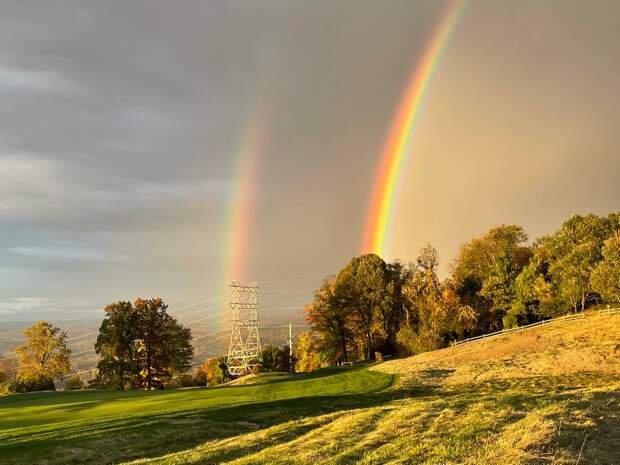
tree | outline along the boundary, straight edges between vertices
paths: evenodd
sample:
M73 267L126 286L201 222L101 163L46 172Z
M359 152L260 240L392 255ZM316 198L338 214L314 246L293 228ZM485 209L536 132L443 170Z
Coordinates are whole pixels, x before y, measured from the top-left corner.
M332 277L326 279L315 293L313 301L306 308L307 318L315 331L321 335L323 348L327 352L332 353L332 359L347 361L352 338L351 317L351 309L346 304L342 286L336 288L336 279Z
M440 282L437 274L439 264L437 251L431 245L427 245L421 251L414 264L410 265L405 282L402 286L402 297L404 301L405 309L405 322L407 327L412 327L417 328L423 318L424 313L428 312L430 305L440 296Z
M23 390L31 390L54 389L54 380L61 378L70 371L69 357L71 352L66 343L66 333L62 331L56 326L45 321L38 321L32 326L24 330L25 344L15 349L19 356L17 378Z
M296 362L295 367L297 372L310 372L323 367L327 365L327 358L324 353L322 353L310 334L306 332L300 334L295 350L295 358Z
M489 275L484 280L480 295L488 299L490 303L489 309L490 319L495 322L502 321L504 327L506 327L506 323L504 319L511 310L516 297L516 279L522 269L518 265L514 260L506 251L502 251L489 271Z
M593 271L591 277L591 283L593 290L601 295L606 302L616 303L620 302L620 231L616 231L610 238L605 241L602 251L603 260L599 263Z
M98 366L100 379L103 384L116 389L134 386L149 389L155 387L160 388L176 374L188 371L193 352L191 344L191 330L184 327L166 312L167 306L160 298L148 299L137 299L132 305L128 302L117 302L106 307L106 316L100 328L98 339L95 348L101 359Z
M475 238L462 246L453 265L452 279L456 293L463 304L475 310L477 317L477 326L475 332L480 334L501 329L503 325L503 318L510 307L509 302L514 299L514 281L520 272L527 264L531 255L531 248L524 245L528 238L522 227L515 225L503 225L492 229L480 238Z
M291 371L291 367L289 349L287 346L282 347L278 347L271 345L263 346L262 353L261 371L270 372L287 372Z
M367 254L352 259L347 266L341 270L337 276L335 284L337 294L342 296L342 303L351 313L352 325L363 341L366 360L371 359L373 355L375 336L380 313L389 311L394 308L393 296L395 291L390 284L387 264L378 256L374 254Z
M104 310L106 315L101 324L95 348L100 357L98 365L98 377L100 384L112 389L129 389L134 387L139 369L137 351L137 347L135 343L139 338L139 327L137 315L131 303L120 301L106 306Z
M522 296L517 296L522 308L530 302L538 302L538 310L542 316L553 317L570 310L576 311L583 310L595 303L600 297L593 286L592 273L603 259L602 249L605 242L619 227L619 214L613 214L603 217L590 214L585 216L575 215L565 221L557 232L539 239L534 248L534 256L518 280Z
M16 386L17 383L18 361L14 358L4 358L0 356L0 369L2 382L6 382Z
M213 357L204 362L197 375L200 385L203 383L209 386L218 385L222 384L232 379L228 371L226 363L226 357L223 356L219 357Z
M382 353L387 354L395 354L397 346L396 336L403 323L407 311L406 300L403 291L410 275L410 269L397 261L392 263L387 264L385 281L387 292L391 294L388 302L384 305L379 306L379 314L380 336L384 339L384 344L380 348Z

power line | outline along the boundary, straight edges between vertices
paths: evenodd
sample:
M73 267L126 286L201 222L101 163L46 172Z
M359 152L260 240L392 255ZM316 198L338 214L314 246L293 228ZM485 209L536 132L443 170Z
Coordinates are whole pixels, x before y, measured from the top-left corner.
M185 306L169 310L167 310L168 313L172 313L184 310L195 306L201 304L212 302L223 298L227 296L227 295L228 294L224 293L211 298L202 300Z
M74 353L71 354L71 357L74 357L78 355L88 353L96 350L97 349L93 348L85 351Z
M191 311L191 312L183 314L182 317L186 317L197 313L213 309L222 307L226 305L225 303L215 305L206 307Z
M214 297L189 304L185 306L173 309L167 310L167 313L173 313L177 312L202 304L210 302L226 297L226 294L221 294ZM90 336L98 335L100 331L95 331L72 337L67 339L67 342L74 341L85 337ZM216 306L208 307L204 309L200 309L195 311L194 313L212 308L216 308L221 305ZM192 313L188 314L184 314L186 316Z
M218 317L220 317L220 320L222 320L221 316L229 312L220 312L206 317L195 320L185 323L183 323L187 326L199 322L212 319Z
M306 295L310 293L312 293L317 289L311 288L302 289L304 288L298 288L300 289L273 289L261 290L262 295L263 294L293 294Z
M70 362L74 362L76 360L82 360L97 357L100 355L96 353L95 354L87 355L82 356L71 359L70 358Z

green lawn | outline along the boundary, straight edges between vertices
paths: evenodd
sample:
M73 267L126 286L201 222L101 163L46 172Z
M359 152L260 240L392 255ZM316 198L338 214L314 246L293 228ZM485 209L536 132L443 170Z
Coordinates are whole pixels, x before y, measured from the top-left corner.
M224 387L148 392L141 391L127 392L88 391L24 394L0 399L0 464L42 463L49 464L88 463L94 464L113 463L132 458L156 456L191 447L206 441L252 431L286 421L349 405L366 405L370 400L366 396L385 390L393 383L394 375L359 369L328 369L305 375L258 377L255 384Z

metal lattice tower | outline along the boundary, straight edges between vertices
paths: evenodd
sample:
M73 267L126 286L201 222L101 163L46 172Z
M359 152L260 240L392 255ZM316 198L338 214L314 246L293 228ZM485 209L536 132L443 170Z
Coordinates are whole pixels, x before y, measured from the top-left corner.
M230 285L231 293L230 305L231 309L231 335L227 363L229 373L233 376L239 376L249 373L255 366L261 362L261 348L258 324L258 302L257 293L258 285L254 282L245 286L236 281L232 281Z

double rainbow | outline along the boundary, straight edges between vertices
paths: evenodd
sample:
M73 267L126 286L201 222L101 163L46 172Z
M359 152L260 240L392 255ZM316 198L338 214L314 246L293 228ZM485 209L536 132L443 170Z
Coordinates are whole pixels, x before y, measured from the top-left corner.
M386 254L386 242L390 235L398 189L404 167L411 152L415 130L428 89L441 58L465 6L466 0L453 0L448 6L429 41L421 59L415 66L384 146L370 203L364 236L362 253Z

